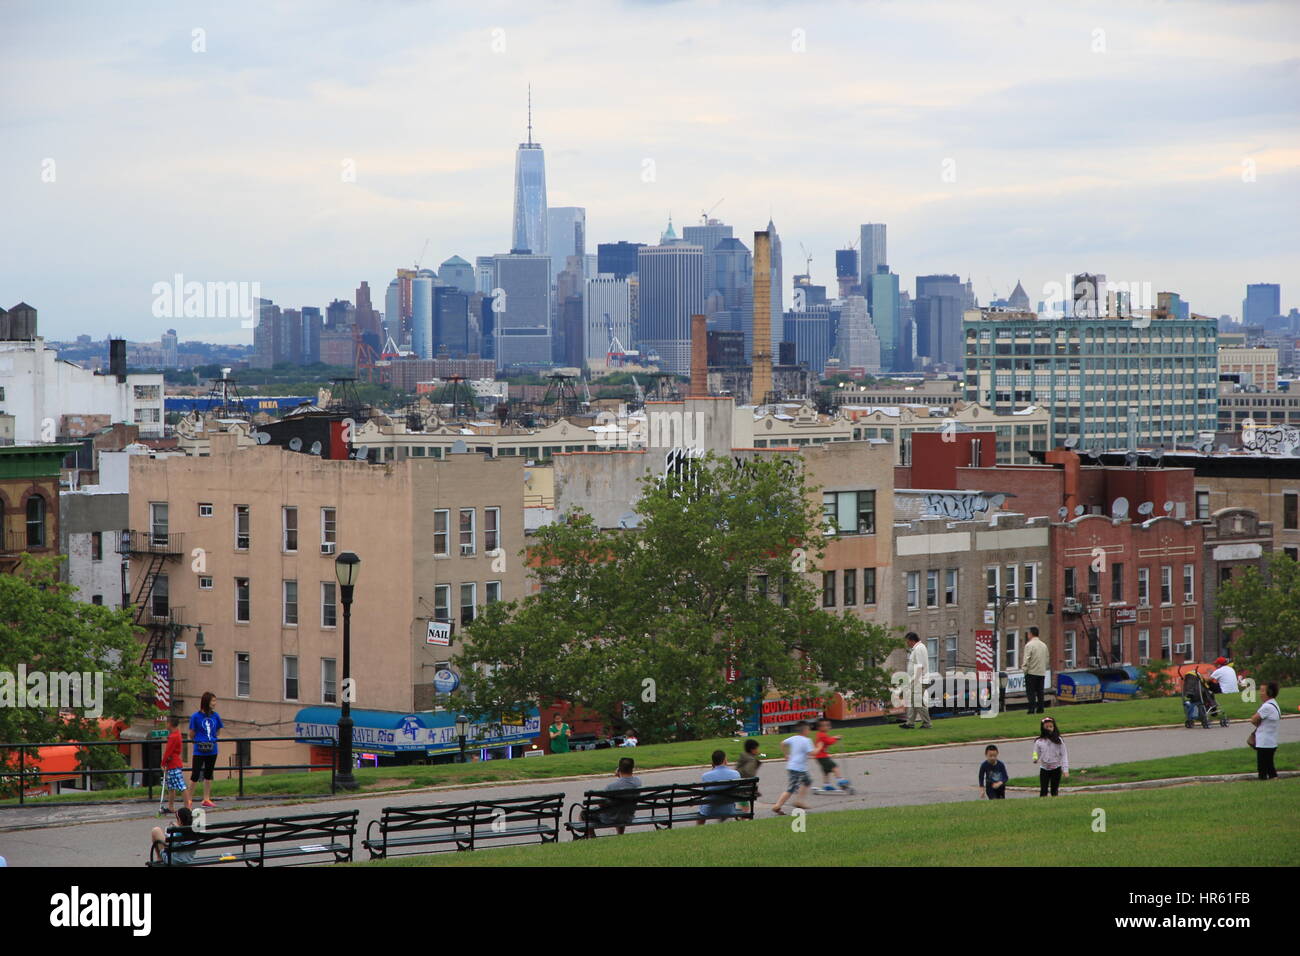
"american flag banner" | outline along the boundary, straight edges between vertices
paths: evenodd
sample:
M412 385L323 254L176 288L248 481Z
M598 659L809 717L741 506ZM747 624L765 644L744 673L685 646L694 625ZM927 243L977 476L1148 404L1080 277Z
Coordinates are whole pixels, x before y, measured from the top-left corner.
M975 632L975 656L977 673L993 672L994 668L993 632L988 630L980 630Z
M155 688L155 703L159 710L169 710L171 705L169 672L170 664L168 660L152 660L153 680Z

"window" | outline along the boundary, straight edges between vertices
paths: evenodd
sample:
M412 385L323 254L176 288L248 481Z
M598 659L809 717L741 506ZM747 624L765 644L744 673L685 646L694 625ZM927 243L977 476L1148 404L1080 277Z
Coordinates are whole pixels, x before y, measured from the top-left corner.
M1011 631L1006 633L1004 640L1005 666L1006 669L1013 669L1018 667L1019 653L1018 631Z
M331 507L321 508L321 545L320 550L322 554L333 554L336 549L337 540L336 533L336 509Z
M214 661L214 651L209 648L204 648L200 650L199 659L200 664L211 665Z
M875 490L865 491L828 492L823 494L823 513L825 517L825 534L875 534Z
M449 510L434 510L434 557L447 557L449 553Z
M1194 625L1185 625L1183 631L1183 643L1176 648L1177 652L1189 658L1193 656L1194 637L1195 631Z
M1169 660L1172 656L1172 627L1166 626L1161 628L1161 657Z
M1018 567L1015 565L1008 565L1005 569L1005 577L1003 583L1003 589L1004 599L1009 602L1015 601L1017 594L1017 575Z
M1172 584L1172 566L1161 566L1161 604L1166 605L1171 604L1173 599Z
M496 551L500 546L500 508L496 507L484 508L484 546L486 551Z
M855 606L857 602L856 592L857 578L857 574L856 569L845 569L844 574L844 583L843 602L845 607Z
M1065 668L1074 668L1076 665L1076 631L1066 631L1064 635L1063 644L1063 663Z
M1064 569L1064 582L1063 586L1065 598L1071 600L1077 598L1076 569L1072 567L1068 567Z
M1294 561L1300 561L1300 548L1292 547L1284 547L1283 552Z
M151 609L153 618L167 618L169 614L169 580L166 574L157 574L150 591Z
M299 686L298 657L294 656L283 656L283 674L284 700L294 701L298 700Z
M169 511L167 502L150 502L150 522L151 544L155 547L165 547L168 542L169 520L168 515Z
M926 638L927 659L926 674L933 673L936 668L936 664L939 658L939 639L935 637Z
M283 507L282 512L282 551L287 552L296 552L298 548L298 515L296 507Z
M321 658L321 703L338 703L337 688L337 659Z
M836 571L827 571L823 573L823 607L834 607L836 603L835 599L836 583Z
M1149 585L1150 569L1146 567L1138 568L1138 602L1139 606L1149 606L1150 602Z
M863 568L863 605L873 605L877 603L876 590L876 568Z
M912 609L919 607L919 571L910 571L905 574L907 595L907 608Z
M948 606L955 606L958 602L958 569L953 568L945 569L944 586L944 604Z
M1124 602L1124 567L1122 563L1116 563L1111 565L1111 602Z
M101 606L103 605L103 594L96 594L92 596L91 604Z
M296 626L298 622L298 585L296 580L283 580L283 624L287 626Z
M1087 591L1090 603L1095 603L1099 600L1100 590L1100 574L1098 570L1090 564L1087 572L1088 584Z
M936 568L926 571L926 607L937 607L939 602L938 587L939 589L939 572Z
M200 576L198 585L200 590L213 590L213 578L210 576Z
M1138 632L1138 646L1139 664L1145 664L1149 662L1149 645L1150 641L1148 629L1140 629Z
M434 589L434 620L443 623L450 623L450 585L436 585Z
M333 628L337 626L336 581L323 581L321 585L321 628Z
M1197 520L1206 520L1210 518L1210 495L1209 491L1196 490L1195 494L1196 516Z
M467 626L474 620L477 600L477 583L462 583L460 587L460 607L462 627Z
M946 671L952 671L957 668L958 638L954 635L949 635L944 638L944 665Z
M250 583L248 578L235 578L235 622L248 623L250 619Z
M1036 565L1032 564L1026 564L1022 566L1021 596L1026 599L1036 599Z
M995 567L986 568L986 604L993 605L996 603L999 592L999 569Z
M97 531L91 533L91 561L103 561L103 533Z
M237 697L249 697L251 693L251 669L250 654L246 652L236 652L235 656L236 668L235 683Z
M1184 599L1185 603L1192 603L1195 599L1195 587L1194 583L1195 571L1194 565L1188 564L1183 564L1183 585Z
M1300 514L1298 514L1298 504L1300 504L1300 495L1295 492L1283 492L1283 523L1284 529L1293 530L1300 528Z
M248 505L235 505L235 550L248 550L250 546L250 510Z
M198 503L198 516L202 518L212 517L214 513L214 507L212 503Z
M475 525L475 509L461 509L459 515L459 538L460 552L461 556L472 555L476 552Z
M485 604L498 603L501 599L501 589L502 583L498 581L485 582Z

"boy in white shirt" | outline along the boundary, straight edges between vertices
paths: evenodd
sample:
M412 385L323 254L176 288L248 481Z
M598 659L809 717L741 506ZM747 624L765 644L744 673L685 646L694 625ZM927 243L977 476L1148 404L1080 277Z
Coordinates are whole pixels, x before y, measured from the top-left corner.
M813 743L808 737L809 724L804 720L795 725L795 734L783 741L781 746L786 757L788 781L787 788L772 808L772 812L778 815L784 815L782 808L790 797L797 794L795 806L801 809L807 809L804 801L812 784L807 765L809 755L813 749Z

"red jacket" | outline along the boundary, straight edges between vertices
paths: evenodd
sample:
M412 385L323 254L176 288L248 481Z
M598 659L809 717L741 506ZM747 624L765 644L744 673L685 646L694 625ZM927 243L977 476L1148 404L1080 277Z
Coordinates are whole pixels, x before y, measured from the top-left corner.
M172 730L168 737L166 746L162 761L163 769L179 769L183 768L182 755L182 737L179 728Z

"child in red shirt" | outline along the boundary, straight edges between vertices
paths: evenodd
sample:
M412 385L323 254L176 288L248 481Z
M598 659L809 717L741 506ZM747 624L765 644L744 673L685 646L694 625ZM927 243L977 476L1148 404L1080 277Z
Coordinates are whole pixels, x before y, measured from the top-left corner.
M816 759L824 774L824 792L834 792L837 788L851 794L856 792L847 778L838 778L836 782L837 786L831 783L832 775L838 773L837 763L830 757L829 748L841 739L837 736L833 736L828 733L832 723L827 719L818 721L814 747L811 754Z
M185 808L191 808L192 799L190 795L184 778L182 752L183 746L181 733L179 727L180 717L173 715L168 718L170 729L162 761L162 767L164 771L164 780L163 789L167 796L167 814L175 815L174 802L176 792L185 793ZM159 816L163 816L164 812L160 807Z

